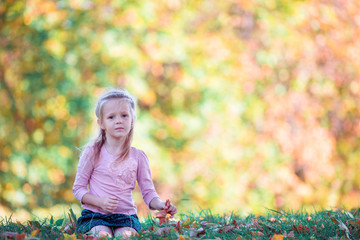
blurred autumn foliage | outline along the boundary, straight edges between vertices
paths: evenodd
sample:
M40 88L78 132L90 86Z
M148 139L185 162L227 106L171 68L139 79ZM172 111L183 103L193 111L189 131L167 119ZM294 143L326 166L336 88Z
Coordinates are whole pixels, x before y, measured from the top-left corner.
M46 208L63 204L76 203L71 191L78 160L78 148L85 144L94 132L94 97L105 87L124 87L137 96L139 106L134 145L144 150L149 156L157 190L164 199L169 198L183 211L208 207L215 211L234 211L263 212L265 208L284 209L343 207L350 208L359 207L360 169L360 40L360 2L356 0L299 0L295 1L277 0L218 1L214 0L167 0L151 1L117 0L1 0L0 6L0 214ZM145 211L138 191L134 196L140 211Z

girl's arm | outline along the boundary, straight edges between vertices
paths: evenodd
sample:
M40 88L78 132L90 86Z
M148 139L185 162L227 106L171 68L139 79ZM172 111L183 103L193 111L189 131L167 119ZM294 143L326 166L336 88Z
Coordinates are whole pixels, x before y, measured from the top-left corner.
M157 193L156 193L154 185L152 179L151 172L149 164L149 161L146 155L143 151L139 150L137 150L136 157L138 161L137 177L137 181L144 201L148 207L152 210L157 210L149 205L151 201L156 198L160 199Z
M82 198L81 202L85 204L92 205L102 209L105 211L109 212L113 212L117 207L119 200L119 199L113 196L111 196L103 198L95 196L89 193L86 193Z
M149 161L146 155L143 151L138 150L138 161L139 165L138 166L137 179L143 198L145 202L151 210L165 210L172 215L174 215L177 211L175 206L171 204L167 209L166 206L165 202L162 202L155 190L155 188L152 179L151 172L149 164Z
M90 178L94 167L94 165L92 157L94 153L92 147L88 146L82 153L80 157L77 169L76 175L73 187L73 193L76 199L81 202L84 195L88 192L87 187Z
M111 212L115 210L118 200L116 197L111 197L101 198L88 193L87 187L92 173L94 168L93 156L94 152L93 153L93 148L89 146L84 151L80 157L75 180L73 187L73 193L76 199L77 199L83 204L88 204L102 209L105 211Z

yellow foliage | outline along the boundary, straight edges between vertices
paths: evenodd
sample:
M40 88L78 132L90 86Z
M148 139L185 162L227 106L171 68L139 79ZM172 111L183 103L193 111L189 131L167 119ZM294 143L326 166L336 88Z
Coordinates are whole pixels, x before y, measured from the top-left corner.
M57 184L55 185L61 184L65 181L65 177L63 171L59 169L57 169L51 168L48 173L48 176L50 180L53 184Z
M105 87L125 87L138 98L138 120L135 126L134 146L143 149L149 156L157 189L161 195L173 194L181 212L197 207L211 208L215 211L230 211L240 206L240 211L256 213L266 208L324 208L332 206L358 207L360 178L356 171L359 167L360 106L358 102L360 89L359 41L353 36L359 36L359 4L353 0L342 6L334 4L330 1L189 1L162 1L158 3L147 1L143 4L126 4L122 1L80 0L63 1L43 0L13 0L4 2L0 10L7 17L5 22L1 22L0 79L0 163L1 201L14 208L23 207L12 204L18 199L29 201L30 207L45 203L50 206L71 198L71 187L78 161L76 148L86 143L93 131L90 126L95 120L93 105L96 94ZM59 192L68 198L58 198ZM61 184L61 190L52 186Z
M58 58L62 58L64 56L66 49L64 45L57 39L52 39L50 38L44 42L44 46L47 51L52 54L56 57Z

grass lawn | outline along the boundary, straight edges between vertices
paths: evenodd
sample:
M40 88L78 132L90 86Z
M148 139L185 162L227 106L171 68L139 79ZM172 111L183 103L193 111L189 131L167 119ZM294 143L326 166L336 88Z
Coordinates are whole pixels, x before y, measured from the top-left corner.
M270 210L266 216L258 216L250 215L246 217L240 217L235 214L225 215L213 215L210 210L205 210L198 213L178 214L175 219L167 219L166 222L159 225L159 219L152 217L146 218L142 223L142 229L138 236L131 239L274 239L327 239L331 240L338 239L360 239L360 210L358 209L349 211L341 209L337 210L325 210L309 214L305 212L283 212ZM33 220L22 223L11 220L11 218L0 219L0 239L98 239L74 232L73 228L76 217L70 208L68 217L63 219L53 219Z

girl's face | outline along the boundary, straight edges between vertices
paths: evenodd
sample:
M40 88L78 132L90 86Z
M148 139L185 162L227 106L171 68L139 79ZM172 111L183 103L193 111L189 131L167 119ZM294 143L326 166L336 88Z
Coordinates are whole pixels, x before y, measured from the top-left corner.
M112 99L103 104L102 109L102 116L100 121L98 121L100 127L105 130L107 138L112 138L115 140L120 140L126 137L129 133L131 129L133 122L129 103L125 100L121 99Z

